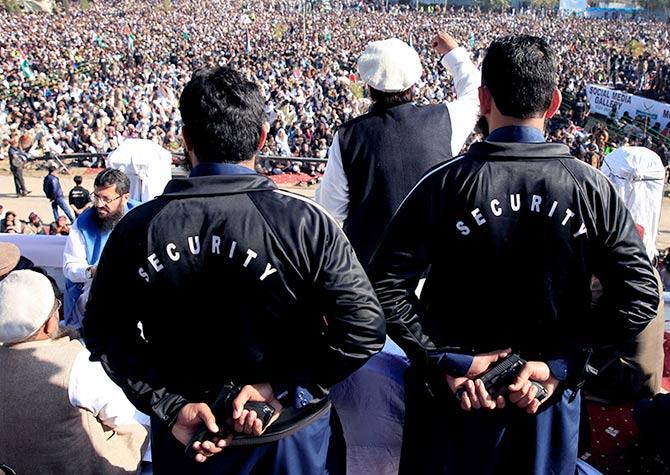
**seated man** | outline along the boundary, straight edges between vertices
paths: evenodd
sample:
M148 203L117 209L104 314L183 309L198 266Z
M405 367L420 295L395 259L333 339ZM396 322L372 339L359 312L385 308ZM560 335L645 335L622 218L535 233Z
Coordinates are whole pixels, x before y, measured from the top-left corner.
M130 185L128 177L121 171L114 169L105 169L97 175L94 184L94 191L91 195L93 207L85 210L71 227L69 236L65 247L63 259L63 271L66 281L64 304L64 318L66 326L76 329L80 329L91 281L95 274L96 268L106 242L113 228L130 209L138 203L131 200L129 190Z
M79 474L83 473L110 474L133 472L138 469L147 440L148 430L138 420L148 423L147 417L136 411L120 390L107 376L100 365L89 361L89 355L80 342L60 333L58 323L60 303L55 297L51 284L45 276L30 270L14 270L0 282L0 364L0 398L3 408L0 412L0 450L2 461L18 473L35 474Z

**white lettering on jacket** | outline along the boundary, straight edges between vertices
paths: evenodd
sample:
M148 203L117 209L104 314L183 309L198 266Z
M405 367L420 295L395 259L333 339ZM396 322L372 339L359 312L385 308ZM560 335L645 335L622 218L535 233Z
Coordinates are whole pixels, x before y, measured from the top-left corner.
M574 238L589 234L584 220L574 220L578 213L567 207L561 207L560 202L539 194L530 194L525 196L521 193L510 193L509 198L510 208L505 207L507 196L505 196L503 205L498 197L486 200L489 205L482 207L475 207L466 218L456 221L455 226L460 235L465 236L472 234L473 230L488 224L494 226L496 218L511 218L515 220L540 219L550 218L562 227L570 230L570 235Z
M145 259L151 265L147 267L143 266L138 267L138 275L144 280L149 283L158 273L174 264L184 260L188 255L198 256L204 253L205 258L222 259L221 249L225 246L228 251L227 260L240 265L240 270L245 269L245 272L255 272L259 281L264 281L269 277L278 272L278 269L268 262L257 262L260 253L250 247L243 251L235 240L224 243L220 235L212 235L210 242L206 242L200 235L188 236L182 241L177 240L168 242L164 245L160 245L157 252L151 252ZM209 248L209 254L206 253Z

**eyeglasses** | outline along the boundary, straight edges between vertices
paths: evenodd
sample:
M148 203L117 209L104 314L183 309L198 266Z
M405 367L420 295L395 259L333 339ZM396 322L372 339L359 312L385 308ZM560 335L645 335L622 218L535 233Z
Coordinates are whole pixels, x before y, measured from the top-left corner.
M95 193L92 193L91 196L93 202L100 202L104 204L105 205L107 205L118 199L122 197L122 195L118 195L117 197L113 198L107 198L100 196Z

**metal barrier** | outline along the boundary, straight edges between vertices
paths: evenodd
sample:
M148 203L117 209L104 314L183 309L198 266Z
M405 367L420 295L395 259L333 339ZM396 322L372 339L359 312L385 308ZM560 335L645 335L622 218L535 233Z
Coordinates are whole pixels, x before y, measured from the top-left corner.
M262 160L272 160L284 162L295 161L314 163L326 163L328 160L324 158L310 157L290 157L275 155L259 155L257 157L257 161ZM81 153L59 154L55 156L60 159L72 159L101 158L99 157L105 158L112 152L96 153L83 152ZM183 160L185 156L184 152L169 152L175 157L179 157ZM47 157L43 158L47 160Z

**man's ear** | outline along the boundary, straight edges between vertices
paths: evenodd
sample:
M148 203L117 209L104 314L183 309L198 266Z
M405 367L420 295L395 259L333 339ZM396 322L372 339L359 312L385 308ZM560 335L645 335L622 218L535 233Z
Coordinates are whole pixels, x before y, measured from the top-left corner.
M47 335L51 335L58 329L59 321L59 316L57 311L54 311L50 316L46 322L44 326L44 333Z
M264 123L261 127L260 134L259 142L258 144L257 151L261 151L266 141L267 137L267 131Z
M478 90L480 109L480 116L485 116L491 112L491 108L492 98L490 91L484 86L480 86Z
M550 105L545 114L545 119L549 119L553 117L559 109L562 101L562 95L559 89L555 88L552 94L552 99Z
M185 162L187 163L187 167L191 169L198 165L197 157L195 155L193 148L193 144L187 128L184 124L182 127L182 137L184 142L185 156Z
M192 144L191 139L188 133L187 127L184 124L182 127L182 136L184 141L184 145L187 152L191 151L192 149Z

